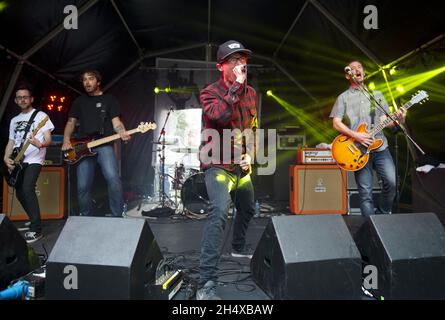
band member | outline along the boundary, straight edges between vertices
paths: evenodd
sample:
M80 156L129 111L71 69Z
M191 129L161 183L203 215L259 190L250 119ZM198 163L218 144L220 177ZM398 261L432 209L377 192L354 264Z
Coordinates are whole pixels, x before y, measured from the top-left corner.
M120 118L120 108L118 102L112 95L103 93L101 89L101 74L96 70L86 70L81 75L81 80L87 95L82 95L75 100L70 110L68 120L64 130L64 138L62 150L68 150L72 148L70 140L77 123L79 123L78 134L79 138L95 136L107 136L111 135L115 132L120 135L122 140L126 141L130 139L130 135L126 131L124 125ZM92 149L97 155L93 157L86 157L79 161L77 168L77 185L79 208L79 214L82 216L87 216L91 214L92 203L91 192L95 173L96 163L100 166L104 177L108 186L109 206L114 217L122 217L124 206L122 183L118 173L118 165L112 144L105 144Z
M25 233L24 237L27 243L32 243L37 241L42 238L42 232L39 203L37 197L35 188L46 154L46 147L51 144L51 132L55 127L48 118L43 126L33 136L33 132L47 116L44 112L33 109L33 97L31 89L24 85L16 89L15 101L21 110L20 114L14 117L10 122L9 135L9 140L5 150L4 161L10 172L14 170L16 163L11 159L14 151L20 151L28 139L30 143L24 152L23 163L23 168L20 172L15 186L17 198L24 209L30 220L29 231ZM22 228L23 231L29 228Z
M333 120L333 127L343 134L351 137L366 147L370 146L373 142L372 138L368 133L355 132L360 123L366 122L369 130L386 119L385 113L377 106L369 100L363 90L365 86L364 78L366 74L361 63L357 61L352 61L349 65L350 71L345 74L346 79L350 82L350 86L348 90L339 95L332 109L330 116ZM369 160L365 167L360 170L355 172L355 177L359 192L361 212L363 216L369 216L376 213L385 214L391 213L392 207L396 192L396 175L394 163L390 152L388 149L388 141L381 130L374 138L381 138L384 142L381 147L370 153ZM372 196L373 184L373 169L375 170L382 182L382 192L378 206L375 209ZM389 114L390 112L388 104L381 92L376 90L371 92L375 99L384 109ZM397 111L396 116L400 123L404 123L406 115L406 110L402 108ZM390 128L394 127L396 123L392 122L387 126ZM347 120L350 126L345 125Z
M220 299L216 293L217 267L219 261L224 229L226 224L231 197L236 198L235 205L237 209L233 227L232 256L252 258L245 248L247 226L255 212L253 187L249 174L244 174L249 170L254 149L253 137L247 137L239 160L229 156L228 163L224 161L223 146L223 129L239 129L242 133L243 129L252 129L257 127L256 94L254 89L247 85L247 64L251 51L247 49L240 43L236 41L229 41L219 46L217 53L217 68L221 73L221 78L203 89L200 94L200 100L203 112L203 130L213 129L218 134L221 148L217 150L217 160L210 163L201 151L209 150L208 146L216 146L216 141L212 138L202 142L200 155L201 169L205 171L205 181L210 203L209 217L205 226L202 241L199 270L200 274L199 287L196 296L197 300L216 300ZM232 144L228 149L234 149ZM214 153L211 159L215 159Z

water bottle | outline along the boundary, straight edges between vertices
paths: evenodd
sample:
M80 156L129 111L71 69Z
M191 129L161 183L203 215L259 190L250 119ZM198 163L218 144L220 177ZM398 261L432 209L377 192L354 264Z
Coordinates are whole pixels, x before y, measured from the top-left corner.
M255 217L259 217L260 213L260 205L258 200L256 200L255 205Z

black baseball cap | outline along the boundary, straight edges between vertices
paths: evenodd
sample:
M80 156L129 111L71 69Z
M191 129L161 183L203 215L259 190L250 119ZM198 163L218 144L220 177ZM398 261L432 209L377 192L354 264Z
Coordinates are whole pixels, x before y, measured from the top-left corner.
M236 52L241 52L246 54L250 56L252 52L252 51L245 48L240 42L234 40L230 40L218 46L217 57L217 62L220 63L224 61L228 56Z

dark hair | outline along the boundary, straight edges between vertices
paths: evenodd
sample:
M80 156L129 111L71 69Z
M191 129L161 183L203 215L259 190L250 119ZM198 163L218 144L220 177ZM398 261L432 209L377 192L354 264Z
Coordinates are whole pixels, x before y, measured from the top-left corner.
M79 78L80 82L83 82L83 78L85 74L90 74L94 75L98 82L100 82L102 81L102 77L99 71L94 69L87 69L83 71L82 71Z
M20 90L27 90L29 92L30 96L33 96L33 92L30 85L29 85L25 83L20 83L22 84L17 85L15 91L16 92Z

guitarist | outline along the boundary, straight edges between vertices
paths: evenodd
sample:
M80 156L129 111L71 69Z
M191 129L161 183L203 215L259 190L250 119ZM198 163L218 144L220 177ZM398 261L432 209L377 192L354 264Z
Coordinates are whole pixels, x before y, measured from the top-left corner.
M68 120L64 130L64 141L62 147L62 152L72 148L70 140L75 128L79 123L78 134L79 138L86 138L94 135L107 136L111 135L115 132L120 134L122 140L127 141L131 138L127 132L120 118L120 109L118 101L111 94L104 94L101 89L101 82L102 78L100 74L97 70L87 70L81 73L80 79L87 94L79 97L74 101L69 113ZM120 177L118 173L118 166L116 157L113 149L112 144L105 144L92 149L97 155L93 157L86 157L79 161L77 168L77 185L79 208L81 216L87 216L91 214L92 202L91 193L95 172L96 163L100 166L104 177L108 186L109 204L113 217L122 217L124 209L123 191Z
M238 129L242 132L246 129L253 129L257 127L256 92L252 87L247 85L247 64L251 51L247 49L240 43L236 41L228 41L218 47L217 56L217 67L221 74L221 78L203 89L200 94L200 100L203 113L202 117L204 130L212 129L218 133L219 144L212 138L202 142L200 154L201 169L205 171L205 181L210 204L210 212L204 231L202 242L199 271L200 272L199 289L196 296L197 300L220 300L216 292L217 269L223 238L225 224L231 200L231 196L236 198L237 213L234 222L232 246L232 256L251 258L245 247L245 237L249 223L255 212L253 186L249 175L244 173L249 170L254 150L254 141L253 136L247 137L239 160L228 156L229 162L224 162L223 129ZM216 151L212 148L212 162L207 158L203 151L218 144L221 148ZM239 137L235 136L234 140L240 142ZM233 142L229 149L236 147Z
M349 81L350 85L349 89L339 95L332 109L330 116L333 120L333 127L343 134L351 137L364 146L369 147L373 142L372 137L368 134L355 131L359 125L364 122L368 125L368 130L386 119L386 115L366 97L364 92L361 90L365 85L364 81L365 73L363 66L359 61L352 61L345 69L345 78ZM388 147L388 142L382 131L375 137L382 139L383 143L381 147L370 153L369 162L360 170L355 172L355 178L358 188L360 200L360 207L362 215L367 217L376 213L383 214L391 213L392 206L396 192L396 175L394 163ZM373 170L375 170L382 182L382 192L378 206L374 208L372 195L373 183ZM388 114L390 113L389 106L383 95L380 91L371 91L371 93ZM406 110L401 107L395 115L400 123L404 123L406 115ZM392 128L396 126L396 122L391 122L387 128ZM349 66L350 71L346 72Z
M24 153L22 169L19 174L19 178L15 186L17 198L24 209L30 220L29 231L25 233L24 237L27 243L32 243L37 241L42 238L42 232L39 205L35 189L37 180L41 170L46 154L46 147L51 144L51 132L54 128L52 122L48 119L43 127L32 137L32 131L47 115L41 111L36 111L33 107L33 96L30 88L24 85L16 88L15 103L21 108L21 113L12 119L10 123L9 134L9 140L5 150L4 161L10 173L14 169L17 164L13 162L14 155L20 151L24 143L29 139L30 144Z

